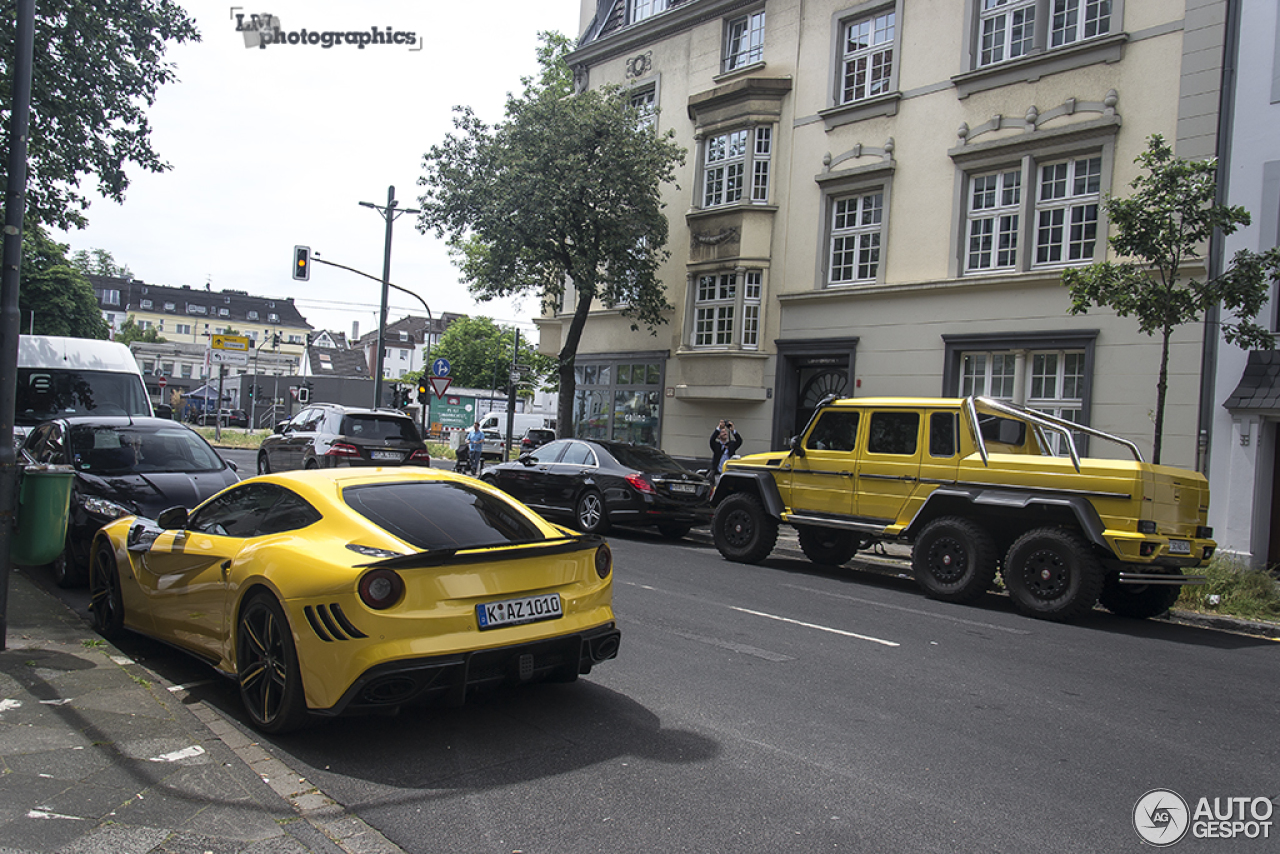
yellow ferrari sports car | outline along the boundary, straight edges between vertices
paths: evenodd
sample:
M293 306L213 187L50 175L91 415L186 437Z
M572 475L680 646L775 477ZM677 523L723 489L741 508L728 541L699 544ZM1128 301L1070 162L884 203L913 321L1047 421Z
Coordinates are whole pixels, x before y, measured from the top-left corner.
M92 617L96 630L109 639L128 629L176 645L237 680L248 717L256 727L275 734L299 727L310 717L379 710L436 699L461 704L474 689L546 679L569 682L617 654L620 637L612 609L612 555L606 541L551 524L507 495L474 479L441 470L409 467L320 469L259 476L231 486L192 510L171 507L154 520L128 516L104 526L93 541L90 575Z

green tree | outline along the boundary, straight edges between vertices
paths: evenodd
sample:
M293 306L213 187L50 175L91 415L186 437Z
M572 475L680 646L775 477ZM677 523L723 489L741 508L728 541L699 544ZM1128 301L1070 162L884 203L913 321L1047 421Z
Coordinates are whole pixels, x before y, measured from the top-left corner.
M1216 161L1195 161L1178 158L1160 135L1151 136L1145 151L1134 160L1147 172L1132 180L1133 195L1124 199L1108 197L1104 205L1114 232L1109 242L1117 257L1130 260L1107 261L1063 272L1062 283L1071 290L1071 314L1085 313L1092 305L1109 307L1122 317L1134 316L1143 334L1160 336L1162 344L1156 392L1153 462L1160 463L1166 399L1170 340L1175 327L1200 320L1217 304L1235 319L1220 324L1224 339L1245 349L1273 349L1275 336L1254 320L1268 299L1271 283L1280 279L1280 250L1274 248L1261 254L1246 250L1237 252L1228 268L1216 276L1199 279L1185 275L1184 266L1199 266L1202 250L1216 230L1225 237L1251 222L1246 209L1216 202Z
M126 167L133 164L153 173L169 169L152 148L146 109L153 105L158 87L177 78L175 66L164 59L169 44L200 40L194 21L172 0L42 0L36 7L26 215L29 223L64 228L83 227L88 200L78 189L83 178L92 175L101 195L120 203L129 184ZM8 151L15 47L15 4L4 3L0 37L0 150ZM7 164L0 159L0 185L7 177Z
M19 286L20 329L25 333L99 339L108 339L110 332L90 283L66 258L68 247L51 240L39 226L27 226L23 234L23 256Z
M419 228L447 238L470 292L480 300L530 293L538 294L545 308L564 304L573 316L558 357L559 421L566 433L571 429L575 358L589 311L599 302L653 331L671 308L656 272L667 257L668 226L660 196L663 183L674 181L675 167L683 162L685 152L667 136L654 133L621 89L604 89L572 93L572 74L563 60L572 45L563 35L543 32L539 57L541 76L523 79L524 93L507 99L504 121L490 128L468 108L456 108L455 131L425 155Z
M151 326L144 329L136 325L135 315L129 315L115 335L116 341L127 345L136 341L147 343L163 343L167 340L160 335L156 327Z
M507 386L511 369L515 333L513 329L500 327L489 317L467 317L453 321L431 351L432 360L441 356L450 362L452 384L459 387L481 389L500 389ZM533 343L522 336L520 340L517 363L531 367L530 373L534 378L543 376L554 368L555 360L536 352ZM416 383L420 377L416 376L405 380ZM526 396L532 392L525 389Z
M103 249L96 248L89 250L78 250L72 253L70 260L73 265L84 274L104 276L126 279L133 279L133 274L127 265L117 265L111 252Z

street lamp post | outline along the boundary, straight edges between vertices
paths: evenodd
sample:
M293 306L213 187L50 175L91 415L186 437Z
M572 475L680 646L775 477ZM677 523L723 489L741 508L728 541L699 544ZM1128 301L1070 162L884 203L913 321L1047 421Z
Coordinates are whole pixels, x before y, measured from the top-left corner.
M421 211L406 209L398 209L394 186L389 186L386 206L378 206L370 202L360 202L359 205L376 210L383 216L385 223L384 260L377 341L377 350L374 383L374 395L373 408L381 407L382 378L384 369L385 331L387 322L390 273L391 246L394 220L400 214L417 214Z

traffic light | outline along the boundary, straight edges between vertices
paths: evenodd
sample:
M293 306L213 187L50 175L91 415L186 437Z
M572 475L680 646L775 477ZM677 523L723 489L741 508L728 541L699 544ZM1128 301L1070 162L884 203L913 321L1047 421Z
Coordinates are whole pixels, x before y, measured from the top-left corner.
M309 280L310 270L310 247L298 245L294 247L294 260L293 279L298 280L305 281Z
M420 403L426 403L429 399L430 393L429 388L425 380L419 380L417 388L417 398Z
M252 400L254 397L255 389L255 385L250 385L247 390L247 396Z

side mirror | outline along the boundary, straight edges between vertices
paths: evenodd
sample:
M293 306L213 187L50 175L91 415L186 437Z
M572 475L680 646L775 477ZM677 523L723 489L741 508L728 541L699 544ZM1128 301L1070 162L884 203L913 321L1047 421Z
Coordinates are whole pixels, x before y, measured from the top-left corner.
M160 528L167 530L184 529L188 521L188 511L185 507L179 506L175 506L167 509L161 512L156 521Z
M288 421L282 421L275 424L273 428L273 433L278 434L284 434Z
M526 466L534 466L538 461L535 455L531 453L523 453L518 458L519 462Z
M797 435L792 437L789 443L791 451L796 456L801 457L805 457L805 450L801 440L801 436Z
M226 460L226 464L229 469L234 472L238 474L238 465L234 461Z

